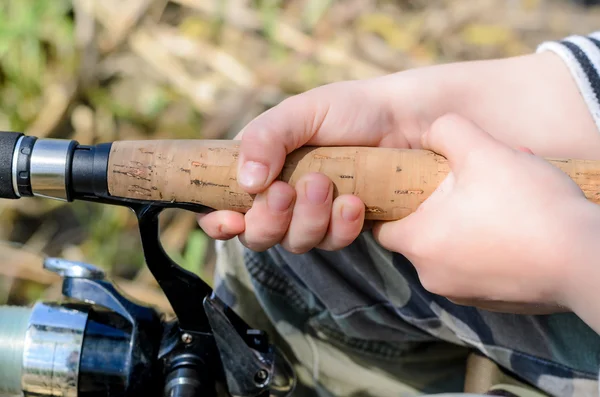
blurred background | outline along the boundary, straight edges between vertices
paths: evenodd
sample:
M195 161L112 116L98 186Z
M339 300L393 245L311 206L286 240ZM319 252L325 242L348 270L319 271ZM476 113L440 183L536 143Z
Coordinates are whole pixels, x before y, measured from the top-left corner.
M539 42L578 33L588 33L600 27L600 9L590 1L554 0L113 0L0 0L0 129L20 131L40 137L74 138L84 145L126 139L181 138L232 138L248 121L287 97L333 81L365 78L437 63L511 56L532 52ZM26 304L35 299L60 297L60 279L42 270L42 256L57 256L92 263L105 269L126 293L169 312L169 306L144 265L135 218L127 209L81 203L65 204L47 200L0 201L0 304ZM214 259L211 242L196 225L194 214L172 210L162 218L162 242L176 261L210 282Z

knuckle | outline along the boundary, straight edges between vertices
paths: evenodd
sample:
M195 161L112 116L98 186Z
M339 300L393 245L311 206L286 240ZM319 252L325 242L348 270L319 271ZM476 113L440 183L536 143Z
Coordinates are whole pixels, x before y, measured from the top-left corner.
M283 245L286 250L294 254L303 254L323 243L328 244L323 241L327 231L327 223L323 224L322 222L318 223L314 222L307 225L303 225L301 232L296 231L291 234L291 237L288 237Z
M320 243L317 247L318 248L325 251L336 251L348 246L354 241L356 237L345 236L341 237L337 235L335 238L331 238L327 239Z
M329 234L325 237L321 244L321 245L329 250L336 250L341 249L350 245L358 238L362 230L362 227L354 228L345 228L341 227L339 228L333 228Z
M420 281L424 289L435 295L446 296L451 294L451 290L449 288L449 280L444 277L440 277L439 272L432 271L428 268L420 268L418 271Z
M295 235L284 239L284 240L281 244L286 250L293 254L303 254L318 246L321 242L323 238L308 238L306 235L302 234L302 237Z
M314 247L316 248L323 251L329 251L329 252L338 250L344 247L342 246L338 246L337 244L333 244L329 242L323 242L319 244Z
M272 130L268 127L270 123L265 123L263 119L258 119L253 122L246 128L242 137L242 142L268 142L273 138L273 134Z
M326 234L329 222L328 218L325 220L321 220L309 223L303 227L303 234L305 239L312 241L321 241Z
M248 249L254 252L262 252L270 248L268 245L264 245L253 243L251 243L247 241L245 241L244 244Z
M443 295L443 291L439 288L439 284L435 282L433 277L429 276L428 273L424 274L422 273L424 272L419 272L419 278L422 285L424 289L433 294L439 295Z
M460 122L460 116L454 113L447 113L433 121L430 127L429 135L436 135L445 133L450 130L450 131L456 128L456 127Z
M286 244L282 244L283 247L289 252L296 255L303 254L309 251L310 250L310 246L300 244L296 243L288 243Z
M410 234L403 234L405 239L404 244L409 254L421 263L434 263L444 259L443 253L451 251L452 247L453 238L455 231L454 227L438 224L430 225L428 224Z
M426 237L422 236L417 236L415 237L407 238L408 241L403 242L406 248L406 254L412 257L421 259L427 257L429 253L431 245L430 239Z
M240 236L240 240L244 246L245 246L252 251L257 252L261 252L266 250L272 246L266 243Z
M250 230L247 232L246 239L247 246L249 249L257 251L266 249L278 243L283 237L285 231L280 228L261 228L257 230Z
M449 112L444 114L434 121L431 127L435 126L436 129L442 129L440 130L451 128L455 126L461 122L462 118L456 113Z
M283 237L285 231L280 228L271 229L269 228L263 228L259 233L257 238L259 241L271 244L275 244L279 242Z

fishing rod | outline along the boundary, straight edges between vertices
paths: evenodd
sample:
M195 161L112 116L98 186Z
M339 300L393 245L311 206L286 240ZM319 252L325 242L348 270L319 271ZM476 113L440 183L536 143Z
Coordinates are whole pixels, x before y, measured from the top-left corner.
M142 185L146 177L115 162L112 143L86 147L71 140L41 139L19 133L1 132L0 137L0 198L14 200L30 197L40 197L70 202L77 200L129 207L136 214L146 264L173 308L175 318L168 320L153 308L134 301L118 290L99 268L89 264L69 261L59 258L49 258L44 261L44 269L62 276L62 300L57 302L37 302L31 307L0 306L0 396L127 397L131 396L200 397L222 396L245 397L287 396L294 390L296 379L291 366L282 352L271 344L266 332L252 328L220 300L208 284L195 274L180 267L165 252L159 238L159 215L165 208L183 208L196 212L205 212L212 209L196 203L180 203L173 201L153 201L135 192L118 198L109 192L109 176L130 174L133 182L128 189L144 193ZM125 159L121 157L118 163L135 164ZM152 169L153 159L145 166Z
M271 344L266 333L252 328L221 301L208 284L195 274L180 267L166 254L160 242L158 216L166 208L176 208L202 213L218 210L231 210L245 213L252 205L254 196L243 191L236 181L239 142L230 140L159 140L119 141L85 146L68 139L43 139L14 132L0 132L0 198L14 200L36 197L65 201L85 201L130 208L136 215L146 264L173 308L175 319L167 320L152 308L133 301L120 292L100 270L92 265L51 258L44 262L44 269L61 274L63 300L59 302L37 302L31 307L0 307L0 393L23 396L151 396L188 397L226 395L238 397L289 396L297 380L290 364L281 351ZM407 216L429 197L451 171L446 159L430 151L363 147L301 147L288 155L278 179L294 185L307 172L321 172L334 183L334 197L344 194L355 194L365 203L365 218L372 220L395 220ZM569 159L546 159L571 177L591 201L598 202L600 195L600 162Z

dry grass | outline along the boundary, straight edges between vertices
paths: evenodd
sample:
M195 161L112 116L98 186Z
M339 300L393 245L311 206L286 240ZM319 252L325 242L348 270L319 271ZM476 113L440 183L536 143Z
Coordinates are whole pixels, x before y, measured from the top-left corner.
M565 0L430 0L304 0L127 0L19 0L0 4L0 129L21 131L43 137L71 137L85 144L122 139L163 138L208 138L233 137L249 120L288 96L334 81L364 78L440 62L511 56L533 51L539 41L590 31L598 25L599 9L584 10ZM169 309L143 265L134 216L124 209L79 203L67 205L46 200L21 200L0 203L0 239L11 243L0 247L0 303L25 303L42 296L58 296L57 279L41 271L40 256L51 255L86 261L104 267L128 292L141 299ZM197 227L193 214L175 210L165 215L162 241L181 264L209 279L212 259L209 241Z

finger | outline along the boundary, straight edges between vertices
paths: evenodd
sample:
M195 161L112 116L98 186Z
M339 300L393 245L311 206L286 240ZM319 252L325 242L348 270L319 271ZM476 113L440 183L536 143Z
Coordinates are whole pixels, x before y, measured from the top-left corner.
M218 240L228 240L238 235L244 231L245 227L244 215L240 213L232 211L216 211L206 214L199 214L197 217L198 224L209 237Z
M257 193L263 190L280 174L287 154L298 148L307 144L320 146L345 145L377 146L383 136L397 130L393 111L377 92L376 84L362 81L351 81L326 85L289 98L250 122L237 137L241 138L237 180L241 187L249 193ZM401 146L402 142L394 142Z
M280 181L276 181L264 192L257 195L254 200L252 208L248 211L245 217L246 225L246 230L239 237L241 242L250 249L258 252L263 251L275 245L281 241L285 235L292 217L293 204L295 200L296 192L292 186Z
M310 173L299 179L296 185L296 201L294 206L292 219L287 233L281 243L282 247L293 253L303 253L317 246L323 239L327 232L329 226L332 206L333 188L333 184L326 176L316 173Z
M374 224L373 229L374 236L382 246L389 250L407 255L420 252L421 247L415 246L432 235L432 231L429 227L433 226L436 232L440 232L443 228L435 223L442 218L447 211L444 210L444 204L452 194L456 185L456 180L455 173L451 171L446 177L437 187L431 195L418 206L415 212L404 218L397 221L383 222L378 222Z
M358 197L351 195L344 195L336 198L333 203L331 218L329 227L325 236L322 241L316 248L332 251L341 249L349 245L356 239L363 229L365 210L365 205Z
M424 133L422 137L422 144L424 149L433 151L445 157L453 170L458 171L470 153L474 151L483 151L496 150L502 147L499 142L472 122L460 116L452 114L448 114L439 118L433 122L429 130Z
M456 184L456 180L455 173L451 171L447 175L444 179L437 187L427 199L425 200L417 207L416 212L420 212L427 211L432 207L439 206L450 196L454 189Z
M382 222L378 222L374 224L372 230L373 236L378 243L387 250L405 255L410 261L412 258L412 254L419 251L419 247L414 246L419 243L419 237L423 237L420 232L424 229L423 221L425 217L419 212L415 212L400 220L396 221Z

